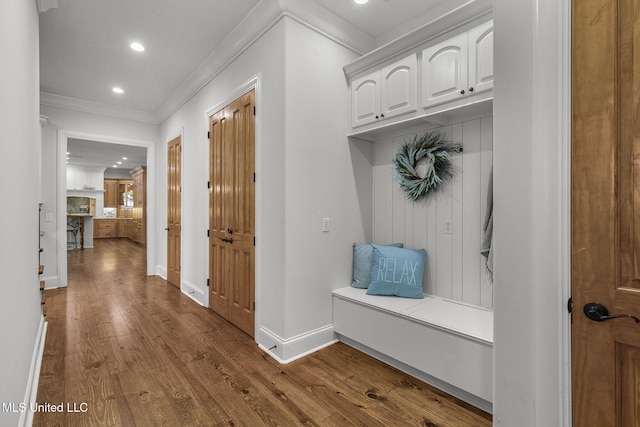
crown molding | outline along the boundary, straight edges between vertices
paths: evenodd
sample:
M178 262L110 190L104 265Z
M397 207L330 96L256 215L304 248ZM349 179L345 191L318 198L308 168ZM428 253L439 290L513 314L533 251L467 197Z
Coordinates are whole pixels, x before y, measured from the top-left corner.
M374 47L374 39L342 18L311 0L262 0L252 9L225 39L160 106L154 113L161 123L167 119L187 102L280 21L286 17L290 18L325 37L360 55Z
M371 50L375 45L375 40L366 33L312 0L261 0L226 37L223 41L154 112L149 112L125 108L42 92L41 93L41 104L56 107L155 124L160 124L166 120L201 90L271 29L284 18L289 18L350 50L359 55ZM37 0L45 2L57 0Z
M39 116L39 120L41 127L42 127L46 126L49 122L49 120L50 120L48 116L41 115Z
M469 0L468 2L442 15L437 17L411 32L387 43L357 59L343 68L345 76L349 77L361 72L380 66L391 58L402 55L415 49L429 41L449 33L469 24L483 22L491 19L493 11L493 0Z
M155 124L161 123L157 116L152 113L139 110L125 108L69 97L61 96L44 92L40 92L40 104L42 105L61 108L75 111L86 112L130 120Z

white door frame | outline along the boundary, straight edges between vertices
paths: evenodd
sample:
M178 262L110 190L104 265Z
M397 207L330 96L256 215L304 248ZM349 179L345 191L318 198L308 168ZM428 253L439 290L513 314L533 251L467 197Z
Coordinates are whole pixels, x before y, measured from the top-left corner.
M56 197L57 211L57 246L56 250L58 263L58 287L66 287L68 283L67 256L66 242L67 238L66 223L66 202L67 184L66 163L67 143L69 138L79 139L104 143L108 143L143 147L147 149L147 242L146 246L147 254L147 275L153 275L155 263L155 155L155 143L149 141L128 139L110 136L92 134L70 130L58 129L57 134L57 154L56 183L57 193Z

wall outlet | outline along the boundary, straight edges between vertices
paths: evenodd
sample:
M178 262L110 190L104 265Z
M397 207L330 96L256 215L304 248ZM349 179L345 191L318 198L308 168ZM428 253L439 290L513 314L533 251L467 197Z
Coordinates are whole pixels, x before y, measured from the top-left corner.
M322 232L329 232L330 230L330 218L323 218L322 221Z
M451 220L445 220L443 225L443 229L445 234L453 234L453 225Z
M53 214L50 212L46 212L45 215L45 222L52 222L53 220Z

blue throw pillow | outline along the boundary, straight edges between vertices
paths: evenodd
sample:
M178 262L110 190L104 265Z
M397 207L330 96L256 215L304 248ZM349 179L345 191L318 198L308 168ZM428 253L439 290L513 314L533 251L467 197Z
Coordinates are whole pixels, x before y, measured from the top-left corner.
M351 286L355 288L361 288L366 289L370 282L371 275L372 258L373 248L371 244L360 244L354 243L353 248L353 277ZM390 246L399 247L403 247L403 243L394 243Z
M384 246L373 245L372 262L370 273L370 283L366 294L371 295L380 295L397 296L409 298L424 298L422 283L426 253L425 249L415 250Z

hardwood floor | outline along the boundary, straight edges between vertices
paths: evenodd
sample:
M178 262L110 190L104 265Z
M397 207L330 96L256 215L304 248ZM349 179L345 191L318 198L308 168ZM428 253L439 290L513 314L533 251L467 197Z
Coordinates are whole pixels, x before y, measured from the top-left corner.
M306 425L331 426L491 426L491 416L343 344L338 343L287 365L281 365L259 349L252 339L211 311L198 305L159 277L145 275L144 249L127 239L94 240L95 248L69 252L69 283L68 288L46 291L48 328L39 384L38 403L48 408L62 404L63 412L36 412L33 426L283 426Z

